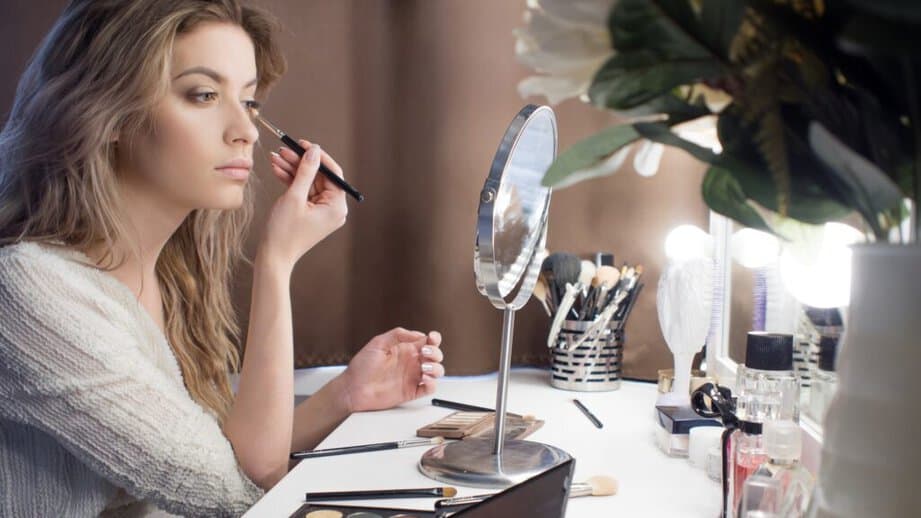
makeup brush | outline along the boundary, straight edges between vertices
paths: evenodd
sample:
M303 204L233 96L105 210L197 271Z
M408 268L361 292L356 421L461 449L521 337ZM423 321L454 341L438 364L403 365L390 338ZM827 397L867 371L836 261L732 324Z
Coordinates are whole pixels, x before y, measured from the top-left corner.
M616 479L608 476L594 476L583 482L573 483L570 488L570 497L593 496L608 496L616 494L619 487Z
M251 116L279 138L284 144L296 153L299 157L303 156L306 150L284 132L261 116L258 109L250 106L249 111ZM363 201L364 196L341 177L330 170L322 161L319 167L319 172L359 202Z
M550 284L551 292L555 292L556 301L561 301L565 292L567 284L573 284L578 283L581 269L581 262L579 258L572 254L556 252L548 256L543 263L546 268L542 268Z
M290 458L295 460L300 459L337 455L369 452L420 446L438 445L444 442L444 438L437 435L436 437L404 440L343 447L302 451L291 453Z
M612 477L606 476L594 476L583 482L572 483L570 487L569 497L572 498L586 496L606 496L615 495L619 488L617 480ZM437 500L434 504L435 510L457 510L480 502L494 495L492 494L480 494L463 497L449 498Z
M546 299L547 299L548 291L545 281L540 277L534 287L533 294L538 300L542 305L546 312L548 316L552 316L552 313Z
M548 336L548 340L547 344L549 348L553 348L556 344L563 322L566 318L574 302L579 289L578 284L567 283L565 287L565 293L554 316Z
M580 263L580 268L579 281L583 286L587 287L591 286L592 280L595 276L596 270L595 264L590 261L586 260L582 260Z
M593 302L592 314L592 318L604 308L597 303L600 301L604 301L608 291L617 284L620 278L620 272L612 266L602 265L596 269L595 278L600 286Z
M394 498L447 497L454 497L457 493L457 489L449 486L443 487L419 488L402 489L372 490L340 491L326 492L309 492L305 494L305 501L326 500L340 500Z

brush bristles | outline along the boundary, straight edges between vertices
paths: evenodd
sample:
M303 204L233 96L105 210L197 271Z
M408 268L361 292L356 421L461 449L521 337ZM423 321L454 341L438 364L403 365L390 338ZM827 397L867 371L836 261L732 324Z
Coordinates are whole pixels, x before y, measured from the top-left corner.
M431 438L431 443L434 444L441 444L445 441L444 437L438 436Z
M453 487L444 487L443 490L443 496L446 497L450 498L456 496L457 492L457 489Z
M606 476L595 476L588 479L587 482L592 488L592 496L607 496L616 494L618 490L618 481L612 477Z

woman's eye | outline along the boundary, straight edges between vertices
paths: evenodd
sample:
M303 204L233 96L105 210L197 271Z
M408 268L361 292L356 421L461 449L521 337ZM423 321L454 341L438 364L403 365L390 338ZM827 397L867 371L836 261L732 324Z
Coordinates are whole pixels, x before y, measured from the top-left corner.
M243 104L246 109L250 110L254 110L258 111L261 107L261 103L259 101L253 100L245 100L247 101L243 101Z
M210 92L197 92L190 95L191 99L197 102L207 103L216 100L218 94L215 92L208 91Z

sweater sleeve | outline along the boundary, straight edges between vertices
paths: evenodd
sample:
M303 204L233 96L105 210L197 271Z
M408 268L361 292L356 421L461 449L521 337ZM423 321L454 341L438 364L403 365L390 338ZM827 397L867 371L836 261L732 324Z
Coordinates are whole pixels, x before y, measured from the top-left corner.
M136 497L147 500L171 513L196 516L240 515L263 494L240 469L231 446L215 419L190 398L187 392L141 353L137 330L132 331L130 323L112 321L113 314L92 293L100 294L98 286L83 286L67 273L14 256L5 256L0 265L0 402L0 414L44 431L93 470Z

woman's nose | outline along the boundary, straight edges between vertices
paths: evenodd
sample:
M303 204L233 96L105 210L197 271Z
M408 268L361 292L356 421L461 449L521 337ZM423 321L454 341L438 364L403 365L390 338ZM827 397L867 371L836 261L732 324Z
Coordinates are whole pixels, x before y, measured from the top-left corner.
M229 122L226 129L226 140L230 143L239 143L250 144L255 143L259 136L258 129L247 108L241 104L232 108Z

